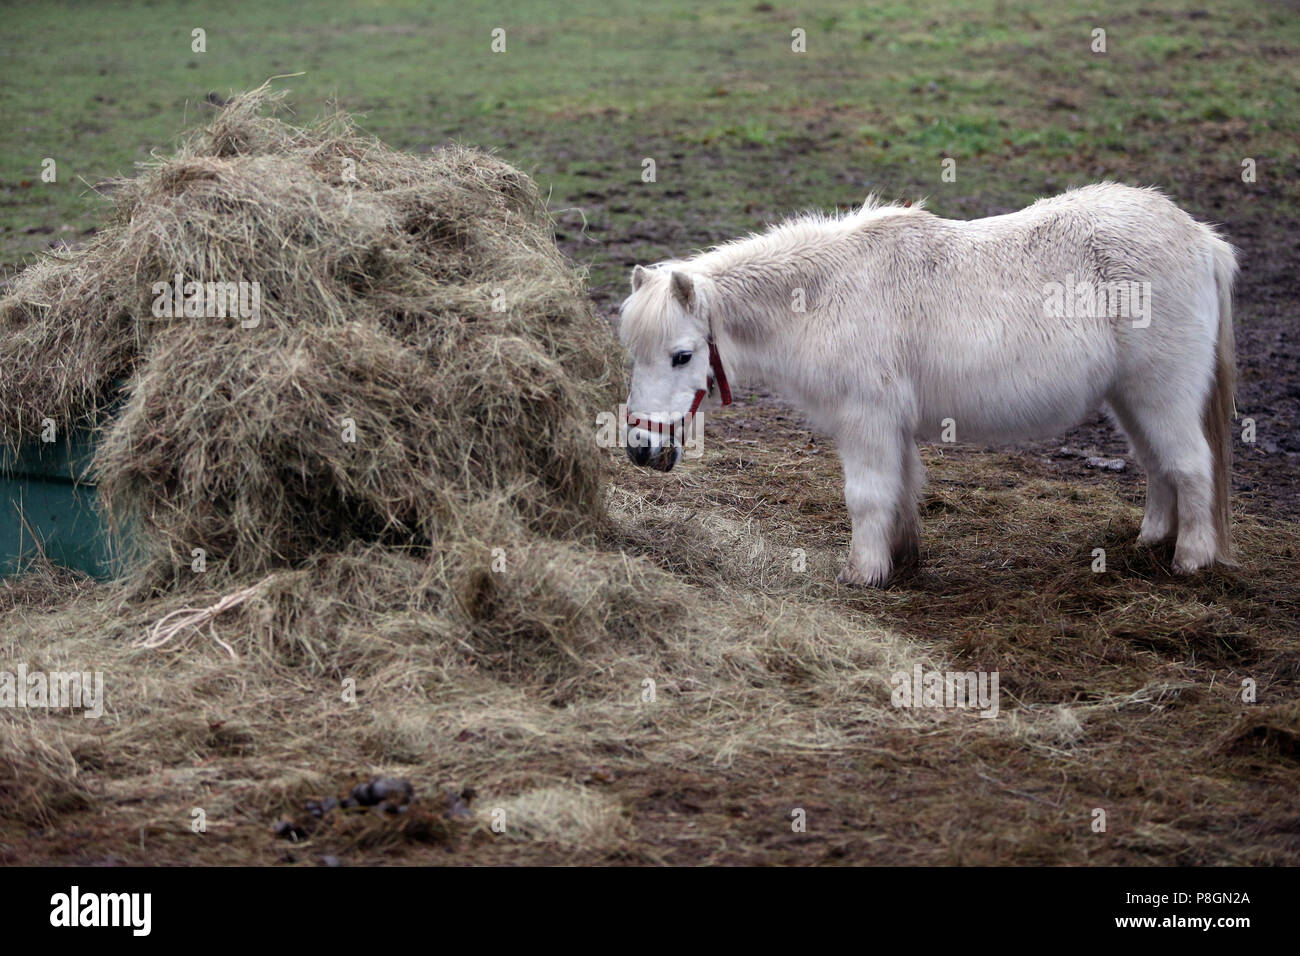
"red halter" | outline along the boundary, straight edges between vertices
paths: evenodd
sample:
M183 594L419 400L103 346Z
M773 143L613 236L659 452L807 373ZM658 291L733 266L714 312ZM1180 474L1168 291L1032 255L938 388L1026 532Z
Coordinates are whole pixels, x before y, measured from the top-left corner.
M716 344L711 337L709 343L709 369L706 388L696 390L690 410L679 418L669 422L657 422L627 413L627 425L663 435L667 435L667 444L671 445L675 444L676 431L680 427L684 428L688 420L696 414L704 400L716 391L720 394L722 406L732 404L731 392Z

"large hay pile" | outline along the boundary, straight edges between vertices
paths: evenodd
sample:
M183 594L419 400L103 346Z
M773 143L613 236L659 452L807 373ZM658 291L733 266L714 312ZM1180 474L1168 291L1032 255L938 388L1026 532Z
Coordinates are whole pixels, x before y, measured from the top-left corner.
M549 534L589 529L600 517L600 462L594 443L594 411L616 401L621 364L612 336L584 298L582 282L556 249L544 204L530 178L487 154L457 147L415 157L362 137L342 114L303 129L276 117L277 96L264 88L231 101L208 127L187 138L175 155L149 164L139 177L114 184L114 220L83 249L46 257L20 275L0 306L0 432L10 445L37 434L46 416L65 429L88 421L105 427L95 467L102 496L119 526L132 528L147 578L190 576L192 549L204 548L210 567L227 576L259 574L362 539L423 546L452 534L470 503L495 499L528 530ZM238 317L156 317L154 283L173 283L178 274L185 282L260 283L260 323L250 328ZM119 396L125 407L106 422L106 412Z

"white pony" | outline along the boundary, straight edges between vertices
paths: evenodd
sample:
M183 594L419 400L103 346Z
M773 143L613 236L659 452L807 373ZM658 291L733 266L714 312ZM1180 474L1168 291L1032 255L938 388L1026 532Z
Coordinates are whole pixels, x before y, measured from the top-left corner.
M1234 358L1231 297L1236 265L1233 247L1155 190L1100 183L1070 191L1015 213L970 221L945 220L914 206L867 204L844 217L807 215L698 255L632 271L632 293L622 308L621 337L633 359L627 451L634 462L667 471L679 460L676 431L719 387L728 402L727 378L761 380L800 406L815 427L835 436L842 460L853 537L842 583L881 586L896 566L916 560L919 545L917 502L924 475L915 440L1001 441L1050 436L1076 425L1103 402L1124 430L1149 480L1139 543L1148 544L1176 536L1173 570L1189 574L1216 561L1230 562L1229 509Z

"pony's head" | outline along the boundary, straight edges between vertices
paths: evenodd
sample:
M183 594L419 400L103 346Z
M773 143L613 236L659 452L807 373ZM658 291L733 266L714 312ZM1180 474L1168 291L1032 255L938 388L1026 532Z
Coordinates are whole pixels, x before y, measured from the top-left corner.
M709 279L676 267L682 264L670 262L649 269L636 265L631 280L632 293L621 309L620 338L634 360L628 406L627 452L633 463L668 472L682 456L681 435L689 420L718 386L725 405L731 398L711 335L708 311Z

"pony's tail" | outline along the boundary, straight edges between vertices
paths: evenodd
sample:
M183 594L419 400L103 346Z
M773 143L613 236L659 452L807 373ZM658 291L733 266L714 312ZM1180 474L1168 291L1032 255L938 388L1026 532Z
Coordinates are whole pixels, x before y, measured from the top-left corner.
M1218 300L1218 331L1214 380L1204 408L1203 430L1212 451L1213 511L1218 561L1230 565L1235 564L1230 522L1230 505L1235 408L1234 397L1236 375L1235 344L1232 311L1233 286L1237 268L1236 257L1232 246L1215 235L1210 241Z

